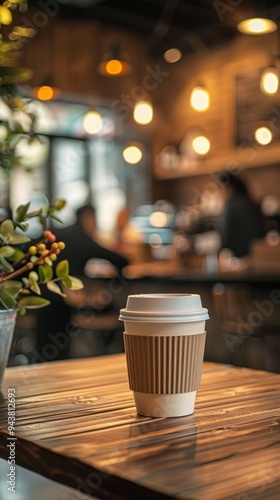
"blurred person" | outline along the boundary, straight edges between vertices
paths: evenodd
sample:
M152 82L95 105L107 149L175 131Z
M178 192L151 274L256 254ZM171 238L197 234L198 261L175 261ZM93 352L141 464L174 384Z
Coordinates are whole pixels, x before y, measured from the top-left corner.
M239 177L226 171L219 176L219 180L221 184L225 198L225 205L224 212L222 217L220 230L221 234L221 249L227 248L233 253L235 257L239 258L248 257L250 250L250 244L252 240L257 239L264 238L266 234L266 227L265 218L261 211L260 206L252 198L244 181Z
M120 210L117 215L116 220L114 232L114 249L124 255L129 259L130 263L142 262L142 249L144 240L144 236L142 231L131 219L129 210L125 207Z
M62 240L65 244L65 248L61 255L61 259L68 259L72 275L77 276L83 276L86 263L92 258L99 259L103 259L108 261L115 266L119 273L121 274L123 268L128 264L128 260L116 252L102 246L96 241L96 219L95 210L92 205L86 205L79 208L76 212L76 222L72 225L57 231L56 229L57 240Z

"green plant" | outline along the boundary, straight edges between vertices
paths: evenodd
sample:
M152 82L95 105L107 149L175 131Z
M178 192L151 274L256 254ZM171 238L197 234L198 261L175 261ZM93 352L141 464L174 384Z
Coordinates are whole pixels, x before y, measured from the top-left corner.
M33 309L47 306L50 302L41 296L43 285L55 293L65 297L60 285L73 290L81 289L83 285L79 279L69 275L69 264L67 260L61 260L56 263L57 257L65 246L63 242L56 242L56 236L50 231L46 229L48 218L53 218L61 222L56 213L65 206L65 200L57 200L53 206L48 203L39 209L29 212L30 204L22 205L18 207L13 218L4 220L0 226L0 308L19 308L20 314L24 314L26 309ZM28 219L37 218L42 226L43 236L39 243L31 244L25 252L21 247L31 241L29 237L24 234L28 229ZM21 276L20 280L14 279Z
M27 136L30 142L38 139L33 134L36 118L33 113L29 111L26 101L19 94L16 86L30 79L32 75L32 71L28 68L20 67L19 62L24 44L35 35L35 31L25 26L21 26L17 24L17 9L21 12L26 12L28 7L28 0L8 0L0 2L0 125L0 166L7 175L14 166L22 166L20 157L16 151L17 144L23 137Z

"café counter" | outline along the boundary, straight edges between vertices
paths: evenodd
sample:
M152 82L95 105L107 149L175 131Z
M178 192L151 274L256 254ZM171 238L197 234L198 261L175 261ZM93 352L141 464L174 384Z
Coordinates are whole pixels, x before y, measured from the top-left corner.
M205 359L209 361L229 363L266 370L280 371L280 275L276 273L272 274L258 273L251 274L233 272L209 274L167 266L146 265L128 268L123 277L100 280L98 285L95 278L87 281L86 287L87 301L91 295L90 288L94 288L92 296L99 297L100 303L108 297L111 301L111 313L117 318L120 308L124 307L128 295L143 293L195 293L199 294L205 307L209 310L210 320L207 324L207 335L205 353Z
M75 292L67 291L67 303L71 311L66 316L63 312L58 332L64 331L66 321L70 321L68 325L70 333L68 349L59 351L59 355L69 358L105 354L123 351L122 332L122 325L118 320L119 310L125 306L128 295L143 293L195 293L201 296L203 305L209 310L210 319L207 323L207 332L205 352L205 360L280 372L280 275L232 273L208 274L187 270L168 267L161 266L139 266L137 270L132 267L125 271L123 276L113 276L84 278L84 289ZM22 353L22 338L28 337L29 342L39 342L43 345L34 345L34 350L40 353L39 360L51 360L46 354L44 346L54 340L43 334L36 322L36 313L18 318L18 330L15 336L17 342L13 354ZM45 331L55 333L58 307L61 312L61 297L45 311L44 321L48 322L50 318L55 318L48 327L44 325ZM26 356L32 364L35 357L27 352ZM72 331L78 331L80 335L71 335Z

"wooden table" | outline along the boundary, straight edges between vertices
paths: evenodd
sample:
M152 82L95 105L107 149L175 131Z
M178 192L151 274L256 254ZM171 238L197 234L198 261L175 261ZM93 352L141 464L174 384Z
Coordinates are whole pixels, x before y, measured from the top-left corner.
M210 363L204 365L201 388L198 392L195 413L191 416L170 419L141 417L136 414L132 394L128 387L124 354L103 357L42 364L7 369L0 409L0 456L7 459L7 446L9 434L7 427L7 402L8 388L16 388L16 463L94 497L105 499L153 499L176 498L212 500L226 499L243 500L259 499L278 500L280 493L280 374ZM75 489L71 498L75 499Z

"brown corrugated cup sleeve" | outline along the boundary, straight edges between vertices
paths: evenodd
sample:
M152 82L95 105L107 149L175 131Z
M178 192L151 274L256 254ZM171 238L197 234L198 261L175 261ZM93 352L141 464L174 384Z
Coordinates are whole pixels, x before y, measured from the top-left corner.
M129 385L130 389L137 392L156 394L174 394L190 392L197 390L200 385L201 373L205 346L206 332L200 334L179 336L151 336L129 335L124 332L124 342L126 355Z

